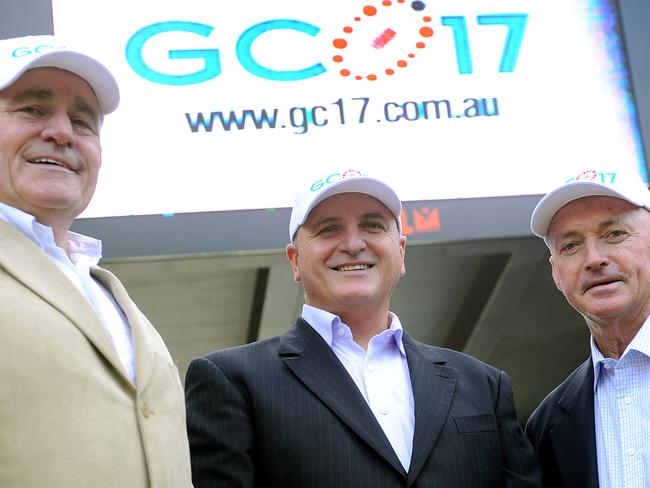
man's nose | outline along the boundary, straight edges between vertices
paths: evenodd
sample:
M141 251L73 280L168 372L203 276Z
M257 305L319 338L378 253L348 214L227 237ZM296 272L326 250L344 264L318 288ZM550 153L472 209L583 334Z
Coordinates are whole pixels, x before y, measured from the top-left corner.
M603 245L597 241L587 240L585 243L585 261L584 265L586 270L595 270L608 265L609 263L609 258Z
M60 146L72 146L75 140L75 136L72 124L67 114L61 111L57 111L47 118L41 134L42 139L46 141L51 141Z
M350 254L356 254L360 252L366 248L366 242L362 234L356 229L350 229L345 231L342 240L340 244L340 248Z

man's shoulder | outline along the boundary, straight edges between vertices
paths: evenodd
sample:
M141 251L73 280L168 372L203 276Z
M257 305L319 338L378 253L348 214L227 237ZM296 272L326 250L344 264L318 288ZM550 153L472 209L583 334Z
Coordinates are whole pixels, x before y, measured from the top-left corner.
M266 366L273 361L279 361L279 352L282 341L283 334L241 345L227 347L215 350L193 360L195 362L208 361L219 368L231 370L235 369L239 370L259 368L262 363Z
M227 360L225 359L233 360L237 358L245 358L251 356L258 356L272 350L277 351L280 342L281 336L276 336L269 338L260 340L240 345L227 347L215 350L204 355L203 357L209 360L218 361Z
M438 346L429 345L413 339L409 337L406 342L411 344L425 356L432 361L443 365L461 370L481 371L485 373L493 374L497 374L501 373L498 369L483 361L475 357L463 352Z
M566 408L570 408L577 394L584 388L592 388L593 382L593 372L591 358L589 358L579 366L543 399L531 415L527 423L529 429L547 429L551 427L558 418L558 414L562 408L562 404Z

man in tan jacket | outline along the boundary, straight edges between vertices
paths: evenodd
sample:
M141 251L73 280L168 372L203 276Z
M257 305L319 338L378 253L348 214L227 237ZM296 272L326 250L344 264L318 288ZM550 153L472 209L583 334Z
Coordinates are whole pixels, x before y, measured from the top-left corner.
M182 488L191 486L183 394L178 372L163 341L114 276L96 265L101 255L101 242L69 231L72 221L86 208L94 192L101 163L100 131L104 115L116 110L120 98L117 84L107 69L93 58L63 47L51 36L33 36L0 41L0 485L4 488L87 488L109 487L132 488Z

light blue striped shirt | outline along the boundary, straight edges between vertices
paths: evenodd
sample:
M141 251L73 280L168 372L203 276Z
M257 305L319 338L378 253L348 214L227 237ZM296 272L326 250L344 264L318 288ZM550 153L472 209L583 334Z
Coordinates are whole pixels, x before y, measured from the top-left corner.
M605 358L591 337L591 349L594 371L594 408L598 469L600 488L650 488L650 319L646 321L618 361L611 358Z

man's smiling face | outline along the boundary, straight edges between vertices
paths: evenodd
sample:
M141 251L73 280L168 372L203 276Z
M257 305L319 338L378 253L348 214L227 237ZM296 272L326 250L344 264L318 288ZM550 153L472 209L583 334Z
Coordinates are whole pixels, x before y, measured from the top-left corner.
M363 307L387 307L394 287L405 271L404 264L405 240L398 232L395 218L387 207L373 197L359 193L341 193L328 198L314 208L305 222L298 230L294 244L290 244L287 249L295 280L303 283L308 304L341 316L352 306L359 310Z
M617 322L630 324L645 320L650 313L650 212L617 198L598 196L579 198L562 207L554 217L549 228L548 240L551 251L551 262L554 281L571 305L588 319L599 324Z
M37 68L26 72L11 85L0 92L0 200L35 216L40 222L50 225L69 225L88 204L94 192L101 162L99 107L94 93L85 80L70 72L55 68Z

